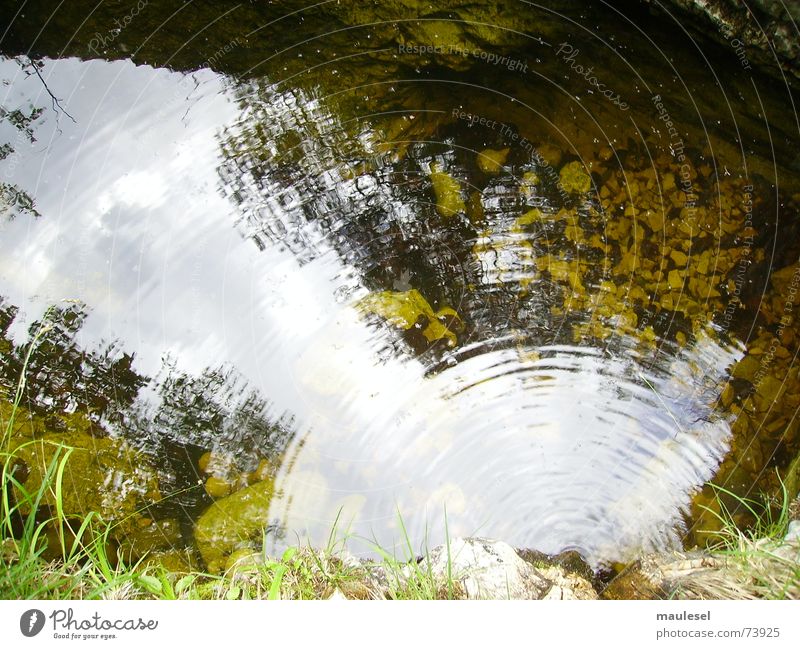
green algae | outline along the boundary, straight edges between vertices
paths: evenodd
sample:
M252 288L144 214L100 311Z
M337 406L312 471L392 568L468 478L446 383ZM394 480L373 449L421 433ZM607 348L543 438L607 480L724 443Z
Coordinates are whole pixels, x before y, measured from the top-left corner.
M44 480L48 467L56 456L62 457L64 449L69 449L70 453L63 472L60 494L51 489L45 489L41 505L56 511L57 506L65 517L84 517L93 512L98 514L104 521L115 524L116 535L122 536L136 530L136 518L144 506L161 499L156 473L142 454L131 448L125 441L91 434L95 425L79 412L57 417L66 430L54 432L48 420L18 408L8 448L9 454L24 462L29 472L23 486L28 493L35 493ZM2 401L0 411L4 420L10 416L11 406Z
M403 292L384 291L371 294L361 299L358 304L358 308L366 313L370 313L380 316L394 326L407 330L419 324L422 325L422 333L429 342L445 339L452 346L457 345L457 335L444 323L450 320L461 321L459 316L455 310L449 307L443 307L435 312L425 298L415 289Z
M430 164L430 178L434 192L437 212L444 218L450 218L458 214L466 212L466 206L461 191L461 183L443 170L441 165L435 162Z
M567 192L574 193L587 193L591 187L591 178L586 172L582 164L576 160L563 166L559 174L561 184Z
M265 480L240 490L231 495L216 501L200 516L195 525L194 536L196 547L210 571L217 572L223 569L230 555L238 550L257 547L258 543L262 541L264 530L269 526L269 507L274 494L274 483L270 480Z

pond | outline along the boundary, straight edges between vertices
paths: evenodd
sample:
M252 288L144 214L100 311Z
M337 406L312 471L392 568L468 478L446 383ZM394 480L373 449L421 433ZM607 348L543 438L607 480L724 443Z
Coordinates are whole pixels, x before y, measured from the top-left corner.
M219 3L175 10L163 2L71 7L69 13L31 10L14 18L0 46L1 119L0 321L4 418L24 372L23 420L10 441L62 440L80 449L66 479L75 515L94 509L121 522L118 542L133 554L183 548L217 571L236 549L307 542L323 547L333 532L351 535L349 550L362 554L411 544L417 551L454 536L485 536L550 553L574 548L596 567L629 560L643 552L704 543L718 526L719 501L712 483L744 498L777 491L799 448L796 300L800 285L796 81L789 71L744 67L740 47L690 31L679 18L632 3L627 13L593 3L509 3L450 3L439 11L415 2L265 6ZM27 458L33 480L48 451L34 445Z

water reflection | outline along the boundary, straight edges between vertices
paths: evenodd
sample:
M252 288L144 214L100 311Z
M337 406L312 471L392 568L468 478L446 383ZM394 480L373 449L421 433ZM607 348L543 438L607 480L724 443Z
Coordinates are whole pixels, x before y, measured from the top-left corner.
M264 454L284 456L270 510L252 525L276 521L290 533L324 543L339 512L352 532L390 546L399 540L398 510L416 544L442 540L445 505L451 534L483 534L549 552L578 547L594 563L680 543L682 518L695 488L712 477L730 441L730 425L714 410L720 389L741 349L723 342L709 321L655 327L640 320L654 296L631 297L633 279L620 292L607 273L637 256L642 237L624 232L625 251L606 249L608 228L597 198L574 191L576 206L565 205L558 182L522 147L494 166L476 162L477 152L502 146L460 123L444 124L437 114L404 113L402 92L391 120L378 123L399 133L389 151L376 148L373 122L343 124L325 104L297 89L275 88L264 80L238 86L205 70L188 76L119 62L47 61L42 71L56 96L69 96L74 124L45 113L36 127L36 139L47 146L22 148L13 183L34 197L41 218L6 220L0 246L2 293L22 309L8 330L11 340L22 343L24 325L38 319L46 306L69 296L92 306L72 331L86 349L114 339L113 375L105 389L131 385L132 395L114 393L118 415L102 422L167 462L176 487L189 488L201 449L234 455L241 471L251 471ZM6 59L0 69L9 82L8 108L47 105L41 88ZM177 501L193 517L197 502ZM120 371L155 381L121 379Z

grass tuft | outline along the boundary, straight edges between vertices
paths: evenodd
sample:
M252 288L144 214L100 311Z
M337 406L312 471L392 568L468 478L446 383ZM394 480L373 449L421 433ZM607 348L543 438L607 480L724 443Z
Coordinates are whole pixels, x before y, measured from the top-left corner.
M781 492L777 499L765 497L759 500L743 498L719 486L711 485L718 494L719 514L711 508L704 508L719 519L722 529L715 532L716 540L709 549L711 564L708 569L695 571L681 581L677 596L701 599L800 599L800 541L784 542L792 518L793 504L785 485L781 482ZM724 504L722 496L726 496L752 516L755 522L746 530L739 529L734 520L734 512Z

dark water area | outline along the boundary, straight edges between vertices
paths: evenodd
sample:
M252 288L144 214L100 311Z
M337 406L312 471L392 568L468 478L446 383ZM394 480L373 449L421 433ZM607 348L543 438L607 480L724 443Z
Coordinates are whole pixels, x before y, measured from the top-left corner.
M594 566L629 560L642 552L704 543L716 526L713 483L745 498L796 486L800 392L796 307L800 270L797 80L785 67L745 64L737 47L675 16L638 3L449 3L437 9L411 1L379 3L195 3L129 2L4 5L0 49L0 384L5 419L30 344L44 324L26 371L24 417L11 442L62 439L88 451L70 478L74 509L127 517L120 539L135 554L186 547L215 570L237 549L265 544L271 552L299 540L324 546L335 524L353 534L349 549L369 555L372 541L386 547L435 545L449 536L481 535L550 553L576 548Z

